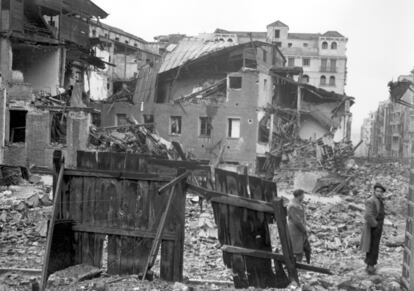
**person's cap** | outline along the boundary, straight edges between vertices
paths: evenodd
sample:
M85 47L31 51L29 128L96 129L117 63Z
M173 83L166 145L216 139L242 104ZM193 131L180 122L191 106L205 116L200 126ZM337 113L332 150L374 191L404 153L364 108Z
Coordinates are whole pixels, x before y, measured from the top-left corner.
M297 197L305 193L305 191L301 189L296 189L298 190L294 190L293 193L294 197Z
M379 188L383 190L383 192L386 192L386 188L379 183L375 183L374 187L373 185L374 190L377 188Z

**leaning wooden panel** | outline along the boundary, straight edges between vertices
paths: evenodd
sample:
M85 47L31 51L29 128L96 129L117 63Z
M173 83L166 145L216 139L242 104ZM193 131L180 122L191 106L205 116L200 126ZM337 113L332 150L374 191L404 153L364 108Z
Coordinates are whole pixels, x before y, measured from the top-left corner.
M260 211L218 203L213 203L214 216L219 229L219 239L222 244L229 244L233 246L242 246L260 250L271 251L270 231L268 225L272 219L272 215ZM286 287L286 280L276 280L285 276L283 269L277 268L278 275L272 270L272 263L270 259L247 257L236 254L223 253L223 259L226 265L231 268L236 275L233 277L234 283L236 288L245 288L252 286L263 288L270 287ZM216 183L217 191L225 191L231 189L238 189L236 195L243 196L248 193L247 187L249 184L251 198L256 200L266 200L270 198L268 193L264 193L265 184L262 179L249 176L247 182L246 175L242 175L219 169L216 173Z

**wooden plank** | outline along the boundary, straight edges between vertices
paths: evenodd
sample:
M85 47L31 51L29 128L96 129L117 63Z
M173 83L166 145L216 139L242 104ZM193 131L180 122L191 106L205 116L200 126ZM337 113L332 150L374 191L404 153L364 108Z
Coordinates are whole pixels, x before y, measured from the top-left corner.
M94 169L93 171L85 169L75 169L77 170L69 169L65 169L65 176L78 176L85 177L108 178L124 179L135 180L140 180L163 181L170 181L173 177L161 177L156 174L145 173L127 172L112 171L104 170L98 170Z
M142 280L145 280L148 271L154 264L158 253L159 247L161 243L161 238L164 230L166 219L168 215L173 201L176 194L175 187L177 186L174 184L170 190L168 200L163 213L159 224L157 228L157 232L152 245L144 270Z
M159 188L158 193L160 193L174 186L179 183L180 183L185 179L191 174L191 172L187 170L182 174L172 180L168 183Z
M210 168L207 163L206 163L199 161L180 161L172 160L152 159L148 159L148 163L153 165L157 165L166 166L172 168L184 168L188 170L203 170L210 171Z
M48 275L49 262L50 258L50 253L52 245L52 241L55 224L57 211L60 202L62 182L63 182L64 166L64 161L62 157L61 165L54 195L54 201L52 214L49 226L49 229L47 238L45 256L44 256L41 281L41 290L44 290L46 286Z
M176 185L176 194L167 218L167 222L164 231L175 232L178 238L174 241L162 241L161 250L161 260L160 275L162 279L172 281L183 281L183 265L185 222L185 193L183 190L183 183L181 183Z
M223 245L221 248L224 252L240 254L253 257L274 259L281 262L286 263L286 260L284 255L267 251L258 250L239 247L227 245ZM332 275L332 272L328 269L324 268L296 262L295 264L297 268L310 271L321 273L325 274Z
M193 191L204 198L211 201L211 202L215 202L249 209L267 213L274 214L274 209L273 211L272 203L237 196L219 192L196 186L192 184L187 184L189 190Z
M77 168L80 169L97 169L98 165L97 166L98 152L91 152L81 151L77 151Z
M282 198L276 198L274 202L273 201L275 217L278 229L279 237L281 242L283 254L285 259L285 263L288 270L289 276L291 280L295 280L299 285L298 273L297 273L295 261L290 240L289 234L287 229L287 225L286 216L287 216L286 209L283 205L283 201Z

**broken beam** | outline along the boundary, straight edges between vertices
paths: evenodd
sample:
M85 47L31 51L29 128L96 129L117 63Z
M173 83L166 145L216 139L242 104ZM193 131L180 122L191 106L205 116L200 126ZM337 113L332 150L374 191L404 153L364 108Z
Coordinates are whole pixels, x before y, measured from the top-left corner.
M180 182L184 179L186 179L191 173L191 172L187 170L182 174L178 176L172 180L168 183L159 188L158 191L159 194L165 190L170 188L174 186Z
M241 207L261 212L267 213L274 214L274 211L272 203L267 202L243 197L224 193L214 191L201 187L190 184L186 184L188 185L188 190L191 190L195 192L200 196L204 198L209 201L214 202L231 205L237 207Z
M34 106L39 109L44 109L52 111L68 111L81 112L96 113L100 113L100 110L90 107L82 107L64 106L57 106L39 105Z
M103 227L91 225L83 224L75 224L72 226L72 230L78 232L84 232L97 233L109 235L114 235L134 237L145 238L154 238L157 233L148 231L136 229L122 229L110 227ZM175 233L169 232L164 234L163 232L162 239L165 240L175 241L177 237Z
M142 123L140 124L134 124L126 125L116 126L100 127L95 129L98 131L106 130L121 129L126 129L130 128L141 127L145 126L154 125L154 123Z
M76 176L89 177L108 178L123 179L140 180L163 181L171 181L171 177L161 176L158 174L145 173L129 172L111 171L105 170L99 170L93 169L93 171L89 169L78 169L74 170L70 169L65 169L65 176Z
M285 263L285 259L283 255L267 251L257 250L238 247L228 245L224 245L221 247L222 251L233 254L239 254L259 258L263 258L274 259L283 263ZM320 273L332 275L332 272L328 269L324 268L296 262L296 268Z

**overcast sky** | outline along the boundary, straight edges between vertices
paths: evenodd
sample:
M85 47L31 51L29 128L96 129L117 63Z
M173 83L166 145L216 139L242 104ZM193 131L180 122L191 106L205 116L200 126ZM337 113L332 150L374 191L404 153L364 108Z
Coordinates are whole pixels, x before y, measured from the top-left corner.
M324 33L328 30L336 30L347 37L348 77L345 90L347 94L356 98L356 103L353 107L353 132L354 140L359 139L357 135L363 119L367 116L368 112L376 109L379 102L388 98L388 81L395 79L400 75L409 73L414 67L414 0L271 0L210 0L206 1L188 0L155 0L147 1L125 0L92 0L110 14L103 22L122 29L150 41L157 35L176 33L195 35L204 32L212 32L217 28L232 30L265 31L267 24L279 20L288 25L290 32Z

